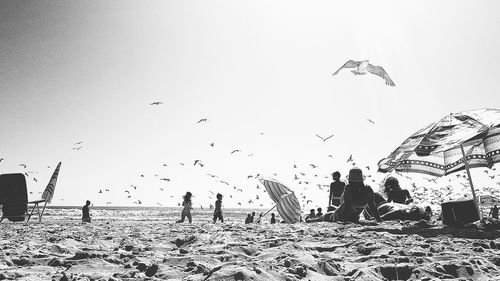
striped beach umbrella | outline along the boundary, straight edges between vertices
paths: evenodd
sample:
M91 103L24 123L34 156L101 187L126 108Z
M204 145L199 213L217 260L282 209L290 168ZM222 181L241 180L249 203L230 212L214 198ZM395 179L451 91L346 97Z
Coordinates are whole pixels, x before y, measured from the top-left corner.
M379 172L389 172L393 171L422 173L434 176L441 176L466 169L475 203L478 203L470 174L469 168L482 167L491 167L496 163L500 162L500 109L479 109L450 114L439 120L421 129L412 135L387 157L378 162Z
M52 176L47 186L42 194L42 198L46 201L44 202L50 203L52 199L54 194L58 176L60 168L62 163L60 161L59 163L54 171Z
M438 121L427 126L413 134L386 158L382 159L378 164L380 172L390 172L394 170L401 172L411 172L422 173L434 176L441 176L466 169L463 157L465 153L468 168L483 167L490 167L494 164L500 162L500 109L481 109L451 114L446 116Z
M290 223L296 223L300 221L301 216L301 212L300 203L293 191L284 185L275 180L264 179L260 179L260 181L265 187L268 193L272 200L276 203L276 207L278 212L285 222Z

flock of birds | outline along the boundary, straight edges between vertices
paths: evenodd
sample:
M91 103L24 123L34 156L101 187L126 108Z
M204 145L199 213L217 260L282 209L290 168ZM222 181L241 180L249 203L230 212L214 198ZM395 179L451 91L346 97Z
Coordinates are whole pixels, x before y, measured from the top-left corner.
M457 199L456 196L468 195L468 182L464 173L456 173L457 180L463 188L463 192L457 192L456 185L451 185L453 175L439 179L439 184L437 178L427 179L426 185L417 185L411 176L396 172L404 188L409 189L415 200L432 204L438 204L444 200ZM296 163L290 163L293 176L292 181L297 185L291 188L300 189L297 193L302 200L302 208L325 205L328 195L324 194L325 202L313 202L308 196L312 191L328 192L331 175L318 172L319 165L311 162L306 166L299 167ZM242 193L249 188L260 193L237 203L238 206L245 206L264 207L263 198L267 190L256 181L261 176L258 172L250 174L245 178L249 181L244 188L231 183L220 176L203 171L205 175L214 182L227 188L224 193L232 200L234 192ZM378 76L385 80L386 85L395 86L393 81L382 67L370 64L368 60L360 61L349 60L336 71L333 76L338 74L343 69L354 69L350 71L355 75L363 75L367 72ZM140 205L144 203L138 198L133 198L133 195L137 196L139 185L131 184L123 190L123 196L134 204ZM376 184L377 180L372 176L372 172L376 171L366 164L363 169L367 176L368 184ZM498 188L486 187L476 190L480 193L498 195ZM28 166L22 162L19 167L23 168L26 177L32 177L33 182L38 182L33 175L37 172L27 171ZM192 159L192 166L202 169L207 164L201 159ZM163 183L170 183L173 179L153 173L154 178ZM360 166L354 159L353 155L349 155L346 161L347 166ZM324 143L332 139L334 135L323 136L319 134L314 135ZM83 141L77 141L72 148L76 152L84 148ZM491 179L500 178L499 174L492 174L495 169L485 171ZM110 188L99 188L97 193L101 195L110 192ZM227 153L231 155L244 153L239 149L233 149ZM161 101L152 101L149 106L160 106L165 103ZM215 192L210 189L208 199L215 200ZM200 124L210 121L206 118L201 118L195 123ZM442 180L448 178L449 183L443 188ZM208 147L215 148L215 142L209 142ZM376 125L372 119L366 118L370 124ZM186 162L178 162L179 166L186 166ZM173 164L161 163L162 168ZM140 174L140 179L151 175ZM166 187L162 186L159 191L164 192ZM252 157L254 153L248 153L246 157ZM106 205L112 205L112 201L106 201ZM333 158L333 154L328 154L328 158ZM278 173L273 173L273 177L278 177ZM158 206L164 205L157 201ZM0 163L6 159L0 158ZM495 185L500 185L498 180ZM374 190L379 191L375 186ZM209 208L213 207L210 203Z

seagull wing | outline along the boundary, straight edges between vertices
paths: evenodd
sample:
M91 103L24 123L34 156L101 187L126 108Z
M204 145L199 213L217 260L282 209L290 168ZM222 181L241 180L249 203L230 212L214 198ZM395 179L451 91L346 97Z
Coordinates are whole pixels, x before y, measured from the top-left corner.
M391 79L384 69L380 66L376 66L369 64L368 65L366 69L367 71L380 77L384 79L386 83L386 85L393 86L395 86L394 82Z
M344 68L354 68L358 67L361 63L361 61L356 61L350 60L348 61L334 73L331 75L333 76L339 73L339 71L343 69Z
M333 137L334 135L333 134L329 136L324 139L324 141L325 141Z
M317 137L324 141L325 141L325 139L319 135L317 134L315 134Z

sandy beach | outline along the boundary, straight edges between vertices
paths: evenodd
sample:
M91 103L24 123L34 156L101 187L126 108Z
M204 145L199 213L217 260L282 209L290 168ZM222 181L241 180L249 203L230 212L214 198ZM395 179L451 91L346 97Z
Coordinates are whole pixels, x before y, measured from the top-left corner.
M192 224L176 224L168 220L121 220L101 218L90 224L83 224L75 220L54 220L49 216L44 223L31 223L27 226L8 222L0 225L0 280L340 280L426 280L449 279L476 280L500 280L500 231L486 231L475 229L447 228L436 222L434 227L416 222L395 221L379 223L345 224L324 222L311 224L244 224L235 220L222 224L214 224L196 221Z

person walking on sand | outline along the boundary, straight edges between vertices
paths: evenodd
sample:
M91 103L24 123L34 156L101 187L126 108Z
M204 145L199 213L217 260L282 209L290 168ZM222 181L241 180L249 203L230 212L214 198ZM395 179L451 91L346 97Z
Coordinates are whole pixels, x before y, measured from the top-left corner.
M189 223L192 223L192 218L191 214L192 204L191 200L192 196L191 192L188 191L183 197L183 201L182 206L184 207L181 214L181 219L175 222L180 223L184 222L184 221L187 216Z
M364 184L364 177L360 168L353 168L349 171L348 182L346 186L341 198L341 204L335 211L327 212L323 216L306 222L328 221L331 222L339 221L348 222L358 222L362 211L363 211L367 205L377 221L381 222L382 220L375 204L374 199L374 193L371 187Z
M91 203L88 199L82 209L82 222L86 222L90 223L91 221L90 213L89 211L89 207Z
M222 194L218 193L216 197L217 197L217 199L215 203L215 208L214 212L213 223L217 223L216 222L218 218L221 222L224 222L221 208L222 204Z
M489 215L493 218L498 219L499 217L499 210L497 206L498 205L494 205L491 209Z
M399 182L395 177L390 176L385 180L384 185L384 191L386 194L388 199L387 200L388 202L392 202L402 204L408 204L414 201L409 192L409 191L400 187Z
M276 222L275 214L273 213L271 213L271 219L270 223L273 224L277 223Z
M341 196L344 191L345 187L345 183L342 181L340 181L341 174L337 171L335 171L332 175L333 182L330 185L330 189L329 200L328 205L332 205L339 206L341 202L340 201Z

